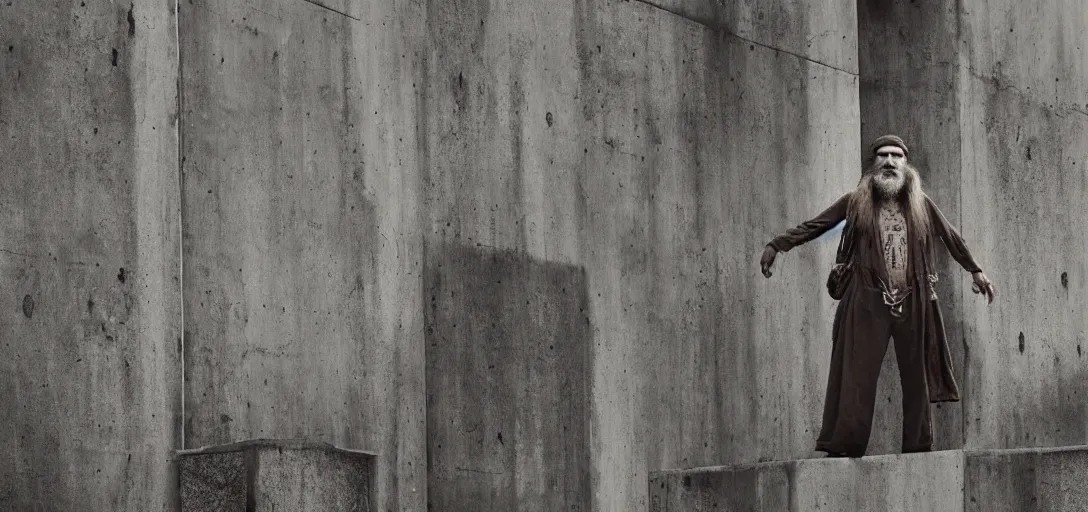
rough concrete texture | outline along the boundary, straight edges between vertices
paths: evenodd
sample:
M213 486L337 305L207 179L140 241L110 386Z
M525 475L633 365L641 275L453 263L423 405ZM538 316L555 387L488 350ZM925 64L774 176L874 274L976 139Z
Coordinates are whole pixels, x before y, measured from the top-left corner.
M955 450L905 455L886 455L856 459L814 459L651 473L649 484L652 512L695 512L721 510L842 511L866 510L899 511L1035 512L1078 511L1088 509L1088 446L1062 448L967 451Z
M568 265L533 261L518 253L471 247L445 247L429 251L424 278L431 303L426 315L428 395L428 498L432 510L491 510L586 511L592 509L589 432L589 358L593 341L586 276L582 269Z
M650 478L651 512L694 512L748 510L803 511L920 511L951 512L963 509L964 455L960 450L909 455L887 455L857 459L815 459L652 473Z
M484 2L460 0L427 3L428 32L434 40L425 60L427 81L422 171L428 260L458 247L524 254L527 259L585 269L592 331L590 437L594 510L638 510L647 507L645 480L650 469L803 457L813 453L830 355L830 320L834 306L822 286L836 242L833 235L781 257L773 280L764 280L757 270L761 247L775 234L818 213L857 182L857 81L854 75L712 29L655 7L636 2ZM479 407L488 403L487 387L445 407ZM531 334L536 325L527 322L508 334L512 340ZM428 374L428 393L451 377ZM440 308L458 308L457 298L442 298ZM568 468L551 465L544 473L562 475ZM541 470L515 460L516 471Z
M251 483L246 466L252 466L254 461L247 463L245 451L239 450L230 452L185 454L178 457L179 489L180 507L183 512L246 510Z
M181 512L214 512L238 510L272 511L276 510L335 511L353 511L368 512L375 509L373 503L373 474L376 457L370 453L339 449L327 444L293 440L258 440L179 452Z
M854 74L858 71L856 3L833 0L818 2L803 0L734 0L726 2L719 0L635 0L669 11L717 30L721 30L759 45L768 47Z
M265 437L303 437L382 453L378 497L381 510L421 510L425 504L423 347L415 147L417 65L412 64L414 20L421 18L410 2L358 2L362 22L307 2L282 0L181 2L182 123L186 354L186 447Z
M1088 447L1081 446L1056 449L1027 449L982 451L968 454L966 461L964 509L968 512L1073 511L1088 510L1088 451Z
M172 510L175 493L169 456L178 441L180 422L180 313L177 145L175 126L176 62L174 2L142 0L122 2L0 2L0 222L0 407L4 411L0 427L0 510Z
M1082 255L1088 236L1079 226L1088 225L1088 212L1083 201L1088 185L1088 69L1082 56L1088 45L1088 17L1081 3L1049 1L1033 6L1005 2L969 2L961 15L969 67L961 70L963 149L962 201L964 233L977 243L1005 296L989 311L976 302L964 311L978 330L969 333L970 398L965 407L967 446L973 448L1002 448L1088 444L1088 321L1083 313L1088 299L1088 260ZM991 35L995 31L1010 35L1008 40Z
M965 402L938 413L938 445L989 448L1074 445L1088 442L1088 385L1085 349L1088 327L1082 314L1088 269L1080 251L1088 242L1083 231L1071 228L1088 222L1088 214L1080 202L1088 183L1084 168L1088 162L1088 69L1081 54L1088 45L1088 15L1079 3L1059 0L1021 5L1012 1L947 3L941 2L859 2L863 138L885 131L901 131L915 147L911 157L920 162L931 193L964 235L984 270L996 283L999 299L989 308L970 292L970 279L953 262L947 262L941 291L946 300L950 339L964 340L953 345ZM911 105L912 114L905 115L903 105Z

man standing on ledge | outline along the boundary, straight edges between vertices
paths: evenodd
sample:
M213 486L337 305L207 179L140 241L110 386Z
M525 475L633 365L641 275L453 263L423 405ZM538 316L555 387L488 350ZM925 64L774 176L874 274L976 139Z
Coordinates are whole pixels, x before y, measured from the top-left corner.
M902 453L931 451L932 427L929 402L959 401L959 390L953 375L943 322L934 287L937 277L933 250L939 237L957 263L973 275L973 291L993 301L995 290L972 256L961 236L922 189L918 171L907 163L908 148L901 138L889 134L876 139L870 148L871 160L856 189L846 194L821 214L772 239L761 257L762 273L769 279L777 252L784 252L816 238L845 220L840 253L845 272L841 280L829 279L828 287L842 289L833 325L833 348L821 430L816 448L832 457L860 457L865 454L870 436L878 378L889 337L893 338L902 386L903 422Z

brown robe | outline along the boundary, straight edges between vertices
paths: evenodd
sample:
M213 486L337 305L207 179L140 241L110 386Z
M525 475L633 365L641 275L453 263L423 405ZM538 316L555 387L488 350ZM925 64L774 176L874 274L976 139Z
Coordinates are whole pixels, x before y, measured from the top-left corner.
M875 397L876 381L890 335L895 338L904 396L904 451L925 450L931 442L929 411L924 402L959 401L960 395L954 376L940 307L929 276L936 276L934 249L939 237L953 258L969 273L980 271L963 239L930 198L925 197L931 228L923 247L912 241L906 278L913 290L904 303L905 321L896 323L890 317L880 292L880 280L888 281L875 220L872 230L858 232L844 226L844 245L853 248L853 276L837 308L833 328L833 350L824 415L824 426L817 449L838 452L863 452L868 440ZM774 238L768 245L782 253L818 237L846 219L852 192L844 195L822 213Z

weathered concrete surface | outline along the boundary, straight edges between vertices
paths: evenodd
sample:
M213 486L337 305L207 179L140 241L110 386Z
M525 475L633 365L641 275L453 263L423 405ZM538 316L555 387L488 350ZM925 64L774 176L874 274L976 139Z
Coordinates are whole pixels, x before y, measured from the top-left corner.
M178 452L181 512L261 511L294 510L339 512L347 510L365 512L374 511L373 484L375 455L364 452L339 449L327 444L293 440L256 440L200 449Z
M652 473L649 482L652 512L691 512L753 510L768 510L798 512L821 511L920 511L951 512L964 509L964 453L959 450L923 454L887 455L857 459L814 459L764 463L731 467L718 467Z
M1027 449L969 452L966 458L964 485L964 510L969 512L1068 511L1088 510L1088 450L1087 446L1053 449Z
M833 236L780 257L775 278L765 281L758 271L758 255L771 236L819 212L857 182L857 79L851 74L746 41L639 2L482 2L461 0L427 3L428 32L434 40L426 57L426 108L420 110L427 137L421 141L427 253L440 261L444 250L460 247L519 252L532 260L586 269L592 338L590 437L594 510L638 510L647 508L645 480L649 469L803 457L812 455L830 356L830 320L834 306L822 286L836 242ZM446 407L496 407L482 390ZM533 331L534 324L511 324L511 339ZM428 374L428 392L449 377ZM548 467L544 471L560 475L566 468ZM434 422L449 421L431 410Z
M1080 3L1052 1L1030 6L1006 2L966 2L961 22L968 67L961 68L963 149L962 201L964 231L986 257L1005 297L989 311L976 302L964 311L977 330L968 333L971 398L965 406L967 446L971 448L1001 448L1088 444L1088 323L1083 312L1088 299L1088 260L1082 251L1088 244L1088 234L1078 227L1088 223L1088 211L1083 200L1088 186L1088 68L1082 55L1088 47L1087 16ZM996 38L990 31L999 31L1010 39Z
M412 62L414 21L422 18L410 2L369 2L357 20L306 2L282 0L181 2L182 125L186 344L186 447L212 445L253 438L307 438L381 453L377 503L382 510L422 510L425 503L425 443L420 246L416 202L415 125L417 68Z
M950 339L964 341L953 344L965 402L939 412L939 445L990 448L1073 445L1088 442L1088 378L1084 348L1088 327L1081 311L1086 299L1088 264L1080 251L1088 242L1083 232L1072 228L1088 221L1081 199L1088 184L1083 168L1088 162L1088 71L1081 54L1088 45L1085 10L1076 2L1049 1L1023 5L1013 2L961 2L955 6L928 2L860 2L863 138L885 131L901 131L913 143L912 158L920 162L931 193L964 235L984 270L995 281L1000 298L989 308L970 292L970 279L952 261L946 264L941 292L946 299Z
M813 459L650 473L651 512L730 510L766 510L799 511L826 510L947 511L988 512L1079 511L1088 508L1088 446L1061 448L963 451L955 450L905 455L886 455L856 459Z
M583 270L569 265L533 261L518 253L471 247L438 247L429 249L424 278L431 301L426 313L428 396L428 497L432 510L573 510L592 510L589 431L589 366L593 337L589 319L588 284Z
M652 5L716 29L722 30L755 43L805 58L854 74L858 72L857 34L857 6L855 2L830 1L816 2L801 0L731 0L635 0Z
M0 409L0 510L172 510L175 494L171 455L180 438L180 312L177 147L175 125L176 61L174 1L118 2L0 2L0 223Z

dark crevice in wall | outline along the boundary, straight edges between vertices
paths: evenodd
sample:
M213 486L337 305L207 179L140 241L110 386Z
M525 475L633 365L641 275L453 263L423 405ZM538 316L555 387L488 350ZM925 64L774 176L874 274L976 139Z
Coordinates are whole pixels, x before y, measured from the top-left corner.
M648 0L633 0L635 1L703 26L711 30L725 34L751 44L779 52L785 54L825 67L832 69L854 76L859 76L859 74L822 62L807 57L790 51L774 47L739 35L731 31L725 26L710 20L693 18L684 14L664 7L656 4Z
M338 14L352 19L357 21L361 21L360 18L355 17L351 15L328 6L321 3L315 0L302 0L305 2L309 3L327 10Z
M186 404L185 385L186 368L185 363L185 342L186 334L185 325L184 276L184 224L183 217L185 209L184 178L184 152L182 115L183 71L182 48L180 42L181 22L181 11L180 0L174 3L176 66L177 73L176 82L176 98L174 122L177 153L177 173L179 198L177 215L178 227L178 293L182 295L179 306L181 315L179 328L178 357L180 364L180 437L177 448L186 449L186 434L185 427L186 423L185 408Z

